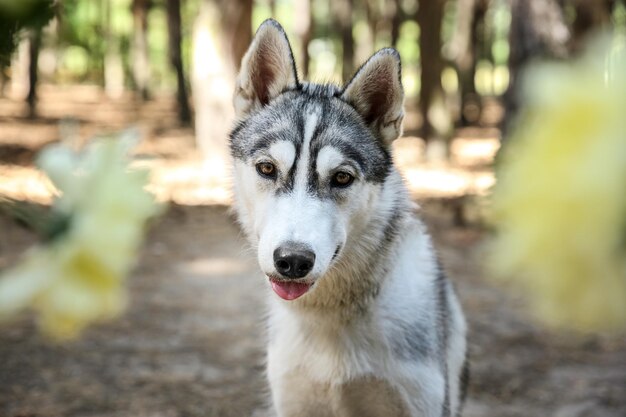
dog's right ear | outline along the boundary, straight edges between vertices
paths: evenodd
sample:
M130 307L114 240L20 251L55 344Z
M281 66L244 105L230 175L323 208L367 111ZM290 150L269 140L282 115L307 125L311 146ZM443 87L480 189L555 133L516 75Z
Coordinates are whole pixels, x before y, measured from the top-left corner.
M251 44L243 58L240 71L237 77L234 98L234 103L236 118L240 119L248 115L252 112L268 104L270 100L277 96L284 91L298 86L297 74L292 51L287 37L281 25L273 19L268 19L261 24L257 31Z
M404 115L404 95L401 80L401 65L399 52L392 48L384 48L371 56L356 73L344 88L341 98L353 106L362 117L372 132L387 146L402 133L402 122Z

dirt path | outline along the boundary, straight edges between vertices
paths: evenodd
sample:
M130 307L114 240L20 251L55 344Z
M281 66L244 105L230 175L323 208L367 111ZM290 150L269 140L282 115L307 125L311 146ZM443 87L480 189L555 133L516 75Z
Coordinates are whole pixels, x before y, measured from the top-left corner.
M91 328L82 340L66 345L54 345L42 340L28 317L2 328L0 335L0 416L13 417L65 416L69 417L248 416L262 405L264 398L262 323L264 288L253 258L247 251L225 207L174 206L152 231L139 266L131 281L132 305L121 320ZM519 311L520 302L481 279L477 259L482 232L472 229L453 228L440 210L426 206L426 217L440 249L445 266L456 282L470 321L473 377L465 417L545 416L568 417L626 415L626 342L593 337L577 340L553 335L530 323ZM2 217L1 227L14 244L1 246L3 264L9 263L33 238L19 226Z
M191 130L177 128L171 102L157 100L138 110L132 102L110 103L84 88L63 93L44 90L40 108L44 117L34 123L19 116L23 104L0 100L0 192L17 192L13 197L45 202L48 191L37 182L40 175L32 167L34 152L45 143L58 140L57 122L68 115L80 121L82 134L123 127L136 120L147 135L139 153L161 172L157 178L166 198L187 204L172 206L153 227L137 269L129 282L132 299L128 312L119 320L90 328L79 342L57 346L41 338L29 316L0 327L0 417L248 417L265 402L267 387L263 373L263 306L267 288L225 205L189 205L203 200L222 201L198 184ZM472 361L472 381L464 417L626 417L626 339L595 336L580 338L552 333L529 320L518 297L484 279L480 268L481 246L486 232L476 227L455 227L465 194L490 184L489 159L484 159L484 146L492 155L493 139L469 143L453 155L464 155L453 168L425 170L414 163L418 158L414 140L404 141L396 155L411 186L431 194L423 213L433 235L445 267L456 284L469 320ZM0 213L0 270L12 264L35 239L31 233Z
M626 341L623 337L591 336L582 337L551 331L530 320L524 301L511 290L507 290L484 278L481 268L482 243L486 233L477 229L452 227L439 210L430 210L426 207L427 219L446 268L455 282L470 325L469 335L472 375L468 401L464 413L464 417L626 417Z
M81 340L67 345L52 345L41 339L28 317L3 329L0 339L0 416L244 416L259 405L264 384L262 373L261 314L262 308L253 264L243 255L242 242L224 207L172 207L150 235L139 266L131 281L132 302L129 310L121 320L91 328ZM3 227L17 228L5 222Z

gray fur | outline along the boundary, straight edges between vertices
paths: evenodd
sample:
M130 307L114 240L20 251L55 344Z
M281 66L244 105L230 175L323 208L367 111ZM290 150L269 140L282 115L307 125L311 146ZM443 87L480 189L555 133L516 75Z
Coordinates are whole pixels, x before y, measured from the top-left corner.
M435 282L438 300L437 304L438 310L437 318L438 324L437 328L438 332L439 352L446 352L448 347L449 331L449 319L448 282L440 264L437 278ZM449 370L447 358L446 354L440 354L440 364L444 375L445 387L445 396L442 408L442 417L450 417L449 378Z
M286 302L274 297L269 322L268 373L278 417L323 416L351 417L372 416L448 417L458 412L465 385L462 359L465 351L465 321L452 287L438 264L425 229L414 216L412 203L391 158L390 143L400 134L403 113L399 54L388 47L371 57L345 86L299 82L288 40L276 21L263 24L244 59L235 99L238 121L230 136L230 150L236 166L236 204L242 224L251 241L258 246L259 263L265 275L273 276L269 255L276 245L313 242L311 248L325 259L317 275L310 273L311 289L304 295ZM330 186L330 174L340 169L352 171L359 187L352 191ZM276 162L276 176L257 176L253 166L267 157ZM268 80L266 87L258 80Z
M321 108L324 124L319 126L310 144L312 152L311 161L315 161L318 152L323 146L330 145L337 147L356 164L366 180L376 183L382 183L388 175L391 164L390 152L376 140L354 109L342 100L334 96L321 95L320 91L335 90L339 87L329 85L321 86L307 84L304 89L285 92L271 102L262 111L255 113L249 118L239 123L231 134L231 153L234 158L242 160L251 160L260 152L266 150L275 142L279 140L291 141L296 146L296 159L300 155L303 138L304 110L314 102ZM311 185L312 191L320 189L319 185L312 178ZM286 181L283 190L290 190L290 183Z
M406 360L413 360L427 358L438 355L438 347L435 342L436 338L432 333L432 327L421 321L418 320L413 323L409 323L405 325L401 325L401 332L393 339L395 343L393 347L395 354L399 357Z

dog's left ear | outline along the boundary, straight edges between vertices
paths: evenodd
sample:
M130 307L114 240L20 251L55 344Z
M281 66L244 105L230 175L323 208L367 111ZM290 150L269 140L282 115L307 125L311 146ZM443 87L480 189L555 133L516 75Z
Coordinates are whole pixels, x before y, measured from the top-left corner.
M400 56L394 48L386 48L379 51L366 61L349 82L345 85L341 98L353 106L362 117L375 136L382 140L384 144L388 145L402 133L402 122L404 115L403 101L404 95L401 83L401 69Z
M268 104L270 100L277 96L286 90L297 87L298 83L297 74L294 59L288 39L281 25L273 19L268 19L259 26L252 42L242 60L240 72L237 77L234 98L234 104L236 116L239 120L252 112Z

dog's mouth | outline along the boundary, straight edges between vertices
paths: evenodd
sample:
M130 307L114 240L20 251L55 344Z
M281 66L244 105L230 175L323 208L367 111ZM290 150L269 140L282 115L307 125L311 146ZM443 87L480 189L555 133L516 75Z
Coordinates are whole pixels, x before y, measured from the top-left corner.
M273 290L278 296L285 300L289 301L294 300L300 297L306 293L311 287L313 283L307 282L303 282L289 281L281 280L277 278L269 276L270 283Z

